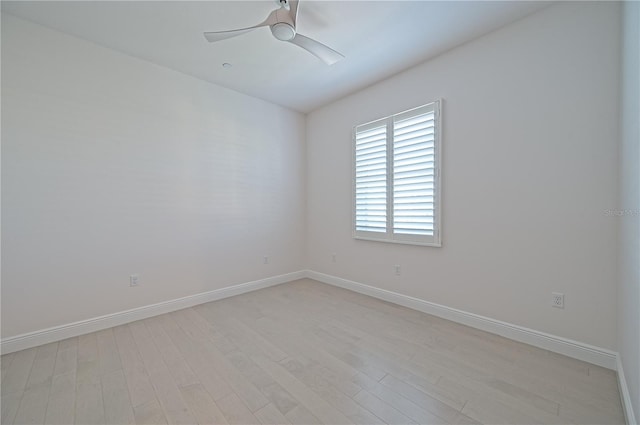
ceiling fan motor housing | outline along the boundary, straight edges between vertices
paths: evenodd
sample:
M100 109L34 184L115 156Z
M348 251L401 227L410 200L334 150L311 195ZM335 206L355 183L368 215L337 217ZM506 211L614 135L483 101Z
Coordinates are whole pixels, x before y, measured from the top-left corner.
M287 23L282 22L278 22L270 27L272 33L276 39L283 41L288 41L292 40L295 36L296 32L295 28L291 25Z

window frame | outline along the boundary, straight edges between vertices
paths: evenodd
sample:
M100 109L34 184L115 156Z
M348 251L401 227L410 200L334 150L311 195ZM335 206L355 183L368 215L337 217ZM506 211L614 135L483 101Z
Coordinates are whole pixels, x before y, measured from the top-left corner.
M437 99L431 102L378 119L354 126L352 130L352 237L357 240L361 240L401 244L437 247L442 247L441 187L442 173L442 99ZM394 119L404 115L409 117L413 114L420 115L420 110L432 108L434 113L434 235L398 234L394 233L393 215L394 209L393 191L394 185L393 179L394 159ZM356 220L357 216L356 183L356 137L358 130L362 131L368 127L374 128L385 122L386 127L386 232L377 232L357 230Z

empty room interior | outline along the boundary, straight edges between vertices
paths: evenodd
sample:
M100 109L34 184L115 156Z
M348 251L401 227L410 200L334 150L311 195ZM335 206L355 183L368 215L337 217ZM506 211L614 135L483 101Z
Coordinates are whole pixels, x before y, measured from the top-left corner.
M640 413L640 1L410 1L239 0L233 1L1 1L1 423L15 424L638 424Z

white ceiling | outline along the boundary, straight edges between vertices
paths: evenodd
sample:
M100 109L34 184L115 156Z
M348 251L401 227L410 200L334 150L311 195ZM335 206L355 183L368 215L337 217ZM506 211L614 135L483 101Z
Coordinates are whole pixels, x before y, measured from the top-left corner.
M278 7L274 0L248 1L2 1L2 11L205 80L305 113L433 57L451 48L510 23L546 6L548 2L530 1L333 1L301 0L298 18L298 32L328 45L346 56L341 62L328 66L298 47L275 39L266 27L248 34L211 44L204 39L202 32L240 28L254 25L264 20L270 11ZM234 65L231 69L222 68L224 61Z

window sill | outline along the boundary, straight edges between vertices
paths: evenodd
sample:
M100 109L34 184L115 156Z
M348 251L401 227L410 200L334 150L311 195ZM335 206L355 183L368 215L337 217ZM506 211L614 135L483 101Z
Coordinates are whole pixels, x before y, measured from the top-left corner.
M402 240L382 238L359 236L354 235L353 238L357 240L360 240L376 242L391 243L395 244L434 247L438 248L442 247L441 241L424 242L407 240Z

